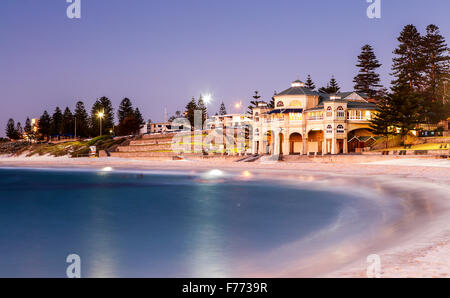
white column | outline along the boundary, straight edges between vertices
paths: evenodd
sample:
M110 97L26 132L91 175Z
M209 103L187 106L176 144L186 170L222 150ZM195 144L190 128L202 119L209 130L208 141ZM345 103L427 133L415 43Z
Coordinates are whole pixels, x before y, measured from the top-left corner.
M308 155L308 140L307 138L303 138L303 153L304 155Z
M283 154L285 155L289 155L290 151L290 147L289 138L285 136L284 135L283 146Z
M335 136L333 136L332 141L331 155L332 154L337 154L336 151L336 140Z
M273 139L274 142L273 143L274 147L273 145L273 153L274 155L278 155L280 154L279 150L280 145L279 134L278 132L274 132L275 135Z

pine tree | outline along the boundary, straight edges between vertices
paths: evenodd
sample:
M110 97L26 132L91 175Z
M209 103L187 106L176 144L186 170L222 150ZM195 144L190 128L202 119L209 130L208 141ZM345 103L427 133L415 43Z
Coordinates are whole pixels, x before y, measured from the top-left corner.
M396 93L407 93L419 91L422 89L422 84L423 80L422 76L423 68L422 46L421 36L417 29L414 25L406 25L398 37L399 45L393 53L397 56L393 58L393 74L396 78L392 82L392 90Z
M53 135L58 135L62 134L63 126L63 115L60 108L58 107L56 107L55 111L52 116L51 123L51 129L50 134Z
M249 104L248 109L247 113L249 114L252 114L253 112L253 108L257 107L258 105L259 99L262 97L259 95L259 91L255 91L255 96L254 94L253 99L254 100L250 101L250 106Z
M69 107L66 107L66 108L63 114L62 123L62 133L65 134L73 135L74 133L74 117Z
M31 120L27 117L24 128L24 131L29 138L32 133L32 129Z
M6 136L10 139L12 140L17 138L15 123L15 122L12 118L8 120L6 127Z
M28 140L30 141L35 139L35 134L34 129L32 125L31 120L27 117L24 128L24 132L26 135Z
M186 114L186 117L190 123L192 131L194 128L194 118L195 110L197 110L197 104L194 98L192 98L192 100L187 104L185 109L186 111L185 116Z
M102 124L102 130L101 135L109 134L114 128L114 116L112 104L110 100L106 97L102 97L96 101L93 105L91 111L90 123L91 125L91 135L99 135L100 131L100 120L98 115L101 111L103 113Z
M141 125L145 124L145 122L141 113L139 109L139 108L136 107L135 111L134 112L134 116L137 121L138 125L139 123L139 128L137 129L139 129Z
M323 87L318 90L319 92L329 94L334 94L339 92L340 88L334 76L332 76L329 83L328 82L327 87Z
M134 112L132 104L129 98L124 98L121 102L119 106L118 113L118 120L119 124L127 117L133 115Z
M79 100L76 104L74 119L76 123L74 125L74 130L75 128L74 134L77 136L84 137L88 137L89 135L89 119L88 113L87 113L83 102Z
M275 107L275 97L277 94L276 90L275 92L274 90L274 94L269 103L267 104L268 108L274 109Z
M224 103L225 102L222 102L220 107L219 112L218 114L221 115L225 115L227 114L226 107Z
M374 116L370 121L370 131L376 135L384 136L386 140L385 139L386 144L386 148L388 148L388 139L391 134L393 134L393 124L394 126L393 112L391 109L387 98L383 96L380 100L377 106L377 110Z
M416 93L400 94L402 93L395 93L388 97L388 104L390 108L393 125L394 126L400 129L400 134L404 142L404 138L410 131L415 129L417 125L423 121L424 108L423 104L424 100L422 96Z
M204 103L202 95L200 95L197 105L197 109L202 111L202 122L203 124L206 120L208 116L207 113L207 108L205 104Z
M102 125L104 132L104 134L108 134L111 132L110 131L114 129L114 112L112 104L110 100L106 97L100 97L100 102L103 108L104 114Z
M38 130L41 137L48 139L51 133L51 118L47 111L44 111L43 115L40 117L39 121Z
M307 79L305 84L306 88L313 90L316 88L316 87L313 81L312 80L310 75L308 73Z
M24 132L22 127L21 122L17 122L16 129L16 139L23 139L23 132Z
M440 86L446 78L447 80L450 76L449 61L450 63L449 49L447 46L445 39L440 33L439 28L435 25L432 24L426 27L426 35L422 40L422 54L424 61L424 70L426 89L428 100L433 102L443 97L443 94L439 94Z
M378 89L382 87L380 84L380 76L374 71L381 66L381 65L377 59L372 47L369 45L364 45L361 50L362 50L361 54L358 57L358 63L356 66L360 68L359 72L353 81L355 83L354 90L365 93L369 98L373 98L376 96Z

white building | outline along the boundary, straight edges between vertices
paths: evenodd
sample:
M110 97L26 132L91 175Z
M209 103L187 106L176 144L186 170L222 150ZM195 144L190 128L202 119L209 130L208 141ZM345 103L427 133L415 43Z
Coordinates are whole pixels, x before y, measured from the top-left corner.
M363 93L353 92L344 92L333 95L324 94L306 88L304 83L300 81L294 81L290 88L274 96L275 108L271 109L266 106L258 106L253 109L253 130L252 153L267 154L305 154L310 155L335 154L362 151L368 144L374 140L369 128L370 120L376 109L376 105L370 102Z

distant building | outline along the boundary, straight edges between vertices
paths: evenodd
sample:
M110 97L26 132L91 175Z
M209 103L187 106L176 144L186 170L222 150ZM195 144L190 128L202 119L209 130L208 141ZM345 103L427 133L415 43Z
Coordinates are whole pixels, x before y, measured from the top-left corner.
M334 154L363 151L374 139L372 133L368 130L370 121L376 109L376 105L370 102L365 94L357 92L343 92L332 95L320 93L307 88L302 81L294 81L290 88L274 96L275 108L272 109L263 104L253 108L253 130L252 153L267 154L306 154L311 155Z
M178 127L174 128L172 128L172 126L170 122L164 122L160 123L148 123L143 126L140 131L140 134L154 134L169 133L181 131L183 130L183 126L182 125Z
M229 114L225 115L218 115L212 116L210 120L206 122L206 129L225 128L230 128L247 127L253 124L253 116L250 114Z

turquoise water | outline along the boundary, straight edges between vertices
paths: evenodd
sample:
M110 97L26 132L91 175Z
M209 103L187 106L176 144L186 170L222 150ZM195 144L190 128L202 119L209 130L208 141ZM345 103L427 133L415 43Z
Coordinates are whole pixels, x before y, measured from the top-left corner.
M323 245L348 233L355 233L364 228L365 223L353 224L359 218L365 218L364 222L369 226L374 216L373 207L357 198L323 191L316 191L274 184L267 181L247 181L232 176L221 179L204 179L199 175L181 174L80 171L9 169L0 169L0 277L65 277L68 255L74 253L81 257L82 277L233 277L276 273L279 268L289 264L291 258L302 259L312 254ZM349 224L337 230L334 234L312 240L308 239L342 220L342 214L350 214ZM292 243L299 243L294 249L275 252Z

